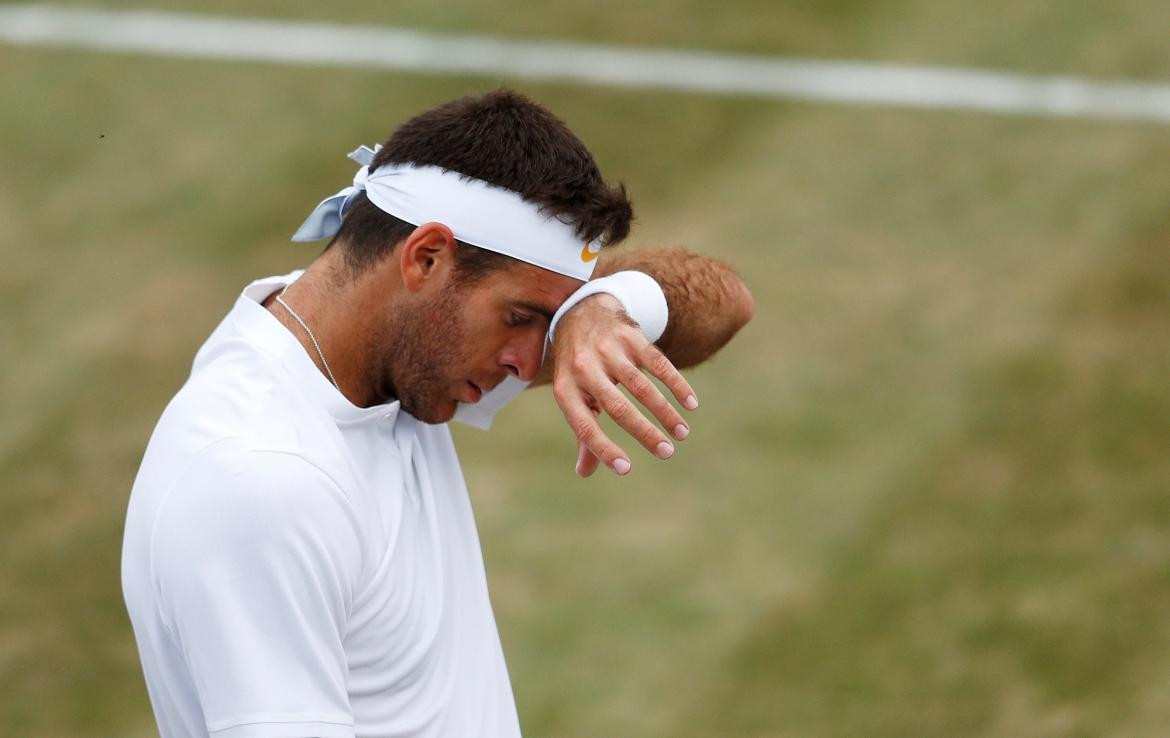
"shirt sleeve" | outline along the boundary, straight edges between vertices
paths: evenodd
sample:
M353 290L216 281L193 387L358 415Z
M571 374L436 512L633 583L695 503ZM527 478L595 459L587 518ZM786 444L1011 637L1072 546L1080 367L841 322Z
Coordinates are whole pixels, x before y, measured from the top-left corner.
M318 468L296 454L245 449L235 442L223 442L204 452L169 494L158 516L151 543L153 578L162 618L182 655L199 697L208 732L217 738L262 738L296 736L353 737L353 722L347 691L347 667L343 645L347 616L357 590L362 564L357 514L340 488Z

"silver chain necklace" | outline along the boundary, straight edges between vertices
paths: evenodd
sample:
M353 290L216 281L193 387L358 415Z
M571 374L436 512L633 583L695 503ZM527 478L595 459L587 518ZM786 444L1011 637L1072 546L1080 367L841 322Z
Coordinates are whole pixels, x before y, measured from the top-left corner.
M277 302L285 308L288 312L299 324L304 330L310 339L321 361L330 380L340 393L340 388L327 362L316 338L306 323L282 298L290 285L286 285L282 291L275 298Z

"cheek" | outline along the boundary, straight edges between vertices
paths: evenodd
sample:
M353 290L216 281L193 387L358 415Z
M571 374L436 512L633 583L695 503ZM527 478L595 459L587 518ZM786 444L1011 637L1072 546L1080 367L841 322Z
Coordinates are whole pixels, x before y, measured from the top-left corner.
M504 310L492 300L481 301L453 306L449 328L443 336L434 338L444 344L435 356L443 355L446 374L457 381L467 377L483 377L485 372L494 372L500 356L506 352L517 337L519 330L506 324Z
M461 349L465 357L470 360L481 361L488 356L493 356L501 351L507 343L509 336L509 329L498 316L473 315L468 317L461 327Z

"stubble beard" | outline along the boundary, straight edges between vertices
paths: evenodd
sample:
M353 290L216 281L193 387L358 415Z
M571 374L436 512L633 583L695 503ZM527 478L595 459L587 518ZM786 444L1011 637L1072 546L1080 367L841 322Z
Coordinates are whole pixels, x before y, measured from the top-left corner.
M402 410L424 423L437 424L449 421L454 413L453 386L458 379L452 375L462 361L461 349L465 344L465 329L457 287L450 285L443 289L431 304L397 311L386 331L387 340L382 341L382 358L378 363L384 373L382 386L400 401Z

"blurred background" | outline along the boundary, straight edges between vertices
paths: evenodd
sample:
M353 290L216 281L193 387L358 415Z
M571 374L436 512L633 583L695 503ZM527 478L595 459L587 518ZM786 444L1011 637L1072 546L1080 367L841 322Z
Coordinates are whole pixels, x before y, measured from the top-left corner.
M320 248L287 240L313 206L353 177L346 151L383 140L399 122L438 102L505 83L518 87L558 112L633 195L639 220L630 245L682 245L732 263L757 298L756 319L716 358L688 375L702 401L690 437L668 463L635 451L632 476L574 477L575 444L547 390L531 392L502 414L492 432L454 429L477 515L493 599L526 736L1160 736L1170 720L1170 124L847 105L402 72L168 58L0 44L0 392L0 736L148 736L156 733L118 580L121 533L129 488L155 420L186 377L194 352L250 279L306 265ZM416 29L827 59L975 67L1027 74L1170 82L1170 7L1162 0L1106 2L910 0L547 1L506 7L476 0L443 3L154 0L155 9L401 26ZM91 0L88 7L140 7L139 1Z

